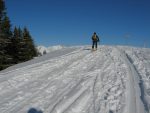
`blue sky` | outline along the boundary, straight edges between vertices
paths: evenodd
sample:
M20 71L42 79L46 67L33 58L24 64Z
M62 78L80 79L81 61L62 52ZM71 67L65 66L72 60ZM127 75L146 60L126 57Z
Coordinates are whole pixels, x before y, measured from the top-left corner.
M14 27L14 25L22 27L26 26L29 30L37 45L43 45L47 46L60 44L63 45L80 45L91 44L91 35L96 31L101 40L101 44L110 45L122 45L143 46L145 42L147 47L150 47L150 0L6 0L6 5L9 18L10 16L11 23Z

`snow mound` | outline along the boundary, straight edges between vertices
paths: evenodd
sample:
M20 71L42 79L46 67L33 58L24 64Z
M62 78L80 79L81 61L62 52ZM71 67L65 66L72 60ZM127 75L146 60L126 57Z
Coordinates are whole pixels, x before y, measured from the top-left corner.
M52 46L48 47L49 52L57 50L64 48L64 46L58 45L54 46Z
M47 47L43 46L37 46L37 49L40 55L43 55L54 51L59 50L63 48L64 48L64 46L58 45L54 46Z
M150 113L150 49L118 46L99 46L98 51L91 51L91 46L85 46L65 48L62 49L60 46L56 46L51 50L57 50L59 51L54 51L49 54L39 57L26 63L20 64L4 71L0 71L0 113L29 113L29 111L37 111L45 113Z
M48 48L47 48L44 46L37 46L38 53L41 55L45 54L49 52Z

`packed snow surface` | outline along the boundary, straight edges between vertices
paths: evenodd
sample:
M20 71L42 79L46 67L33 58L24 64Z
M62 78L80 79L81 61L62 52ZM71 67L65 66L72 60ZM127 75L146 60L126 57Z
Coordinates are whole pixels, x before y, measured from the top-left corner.
M31 111L41 111L37 113L150 113L150 49L116 46L99 46L98 51L91 51L90 46L83 46L79 47L75 47L67 48L47 54L47 56L43 56L27 62L9 68L5 70L0 72L0 113L34 113Z

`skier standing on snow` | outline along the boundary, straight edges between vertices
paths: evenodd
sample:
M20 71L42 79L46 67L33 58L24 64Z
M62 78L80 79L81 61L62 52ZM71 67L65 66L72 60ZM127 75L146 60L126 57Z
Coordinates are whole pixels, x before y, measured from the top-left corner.
M92 37L93 44L92 45L92 50L98 50L97 49L97 42L99 42L99 38L96 34L96 33L95 31ZM95 49L94 48L95 46Z

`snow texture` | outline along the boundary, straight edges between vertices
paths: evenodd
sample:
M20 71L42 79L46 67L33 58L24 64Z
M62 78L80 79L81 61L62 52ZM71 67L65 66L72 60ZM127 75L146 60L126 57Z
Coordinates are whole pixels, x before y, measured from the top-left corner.
M150 113L150 49L118 46L99 46L98 50L93 52L89 46L77 46L75 47L68 47L59 49L48 54L37 58L30 61L13 66L7 69L0 72L0 113L34 113L31 111L35 111L38 113Z
M64 46L58 45L54 46L47 47L43 46L37 46L37 49L40 54L43 55L54 51L59 50L63 48L64 48Z

